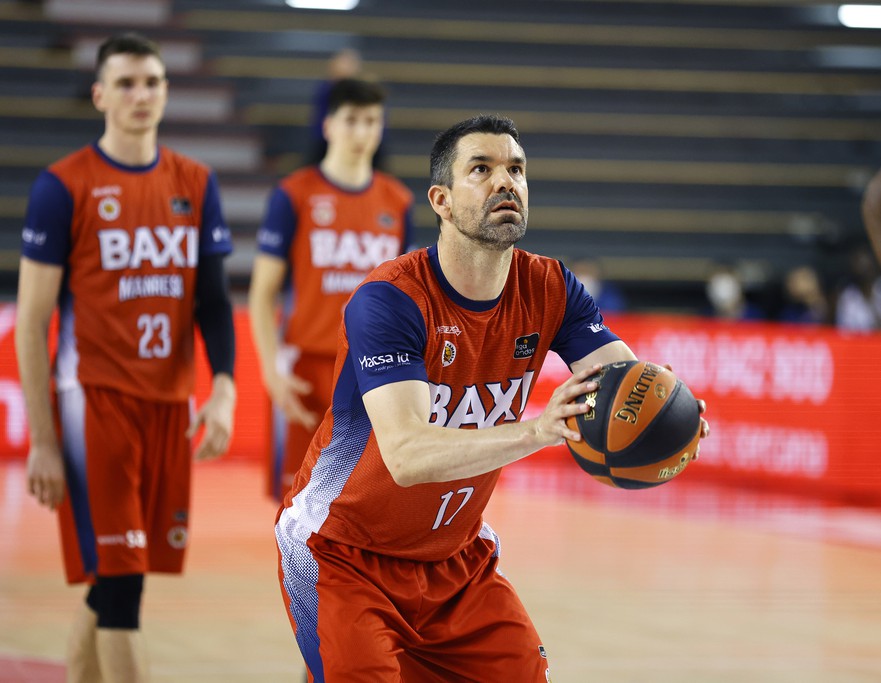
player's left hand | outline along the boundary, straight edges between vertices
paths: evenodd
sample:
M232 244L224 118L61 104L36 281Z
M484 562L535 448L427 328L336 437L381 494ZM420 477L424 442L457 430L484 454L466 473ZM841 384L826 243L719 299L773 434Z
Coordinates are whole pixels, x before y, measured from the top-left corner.
M187 432L187 438L193 438L201 426L205 427L204 435L195 452L195 460L203 460L216 458L224 454L228 449L233 429L233 418L236 400L236 392L235 385L231 377L225 374L220 374L214 377L211 395L208 400L197 413Z

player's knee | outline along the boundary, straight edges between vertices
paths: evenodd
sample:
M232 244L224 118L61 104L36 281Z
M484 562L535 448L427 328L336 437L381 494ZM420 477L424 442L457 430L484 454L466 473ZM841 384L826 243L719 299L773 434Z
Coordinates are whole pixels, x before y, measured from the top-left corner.
M97 615L97 628L126 629L134 630L139 628L139 622L141 599L144 577L143 573L130 575L104 577L99 576L87 594L86 601L89 606Z

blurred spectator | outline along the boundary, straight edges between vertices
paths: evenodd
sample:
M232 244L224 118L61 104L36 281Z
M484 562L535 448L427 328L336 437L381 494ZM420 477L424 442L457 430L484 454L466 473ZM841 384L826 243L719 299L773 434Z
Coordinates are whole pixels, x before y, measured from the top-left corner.
M787 322L814 324L825 324L830 322L829 301L821 285L820 278L815 269L807 264L792 269L788 272L784 281L783 293L784 301L780 316L781 320Z
M718 318L737 320L762 320L765 316L761 308L748 301L745 293L743 280L737 270L728 266L722 266L712 272L706 283L706 296L710 306L708 314Z
M835 319L838 328L853 331L867 331L881 329L881 280L877 264L866 247L855 251L851 257L851 269L849 281L843 286L837 297Z
M327 143L323 134L323 123L328 113L328 98L334 84L343 79L370 79L363 74L363 66L360 53L352 48L344 48L332 55L327 64L327 78L319 83L313 95L312 102L313 107L309 141L304 165L318 165L324 158L327 151ZM378 169L383 169L385 160L384 146L382 141L372 160L372 167Z
M600 263L594 260L585 259L574 262L570 269L575 276L584 286L587 291L593 298L602 313L626 310L626 299L618 286L604 279Z
M881 170L871 180L867 186L863 196L862 205L862 215L865 228L874 250L877 260L881 264Z

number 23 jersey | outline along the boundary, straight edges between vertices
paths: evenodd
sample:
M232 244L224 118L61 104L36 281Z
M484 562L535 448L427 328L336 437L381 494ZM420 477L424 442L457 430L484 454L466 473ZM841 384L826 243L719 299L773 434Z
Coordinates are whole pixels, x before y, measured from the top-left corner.
M199 255L231 253L230 234L222 216L216 179L208 167L160 145L156 160L147 166L131 167L114 162L93 143L53 164L38 177L31 191L23 237L23 257L66 268L59 300L60 317L59 342L55 365L57 389L62 390L76 383L108 387L149 400L183 401L192 393L194 365L194 294Z
M515 249L506 284L498 300L479 302L463 298L447 282L440 268L436 246L399 257L376 268L347 304L340 333L333 402L308 451L304 465L288 497L279 524L293 524L301 534L317 533L334 541L393 556L422 561L438 561L451 556L473 541L480 531L483 513L501 470L459 480L400 487L393 480L382 459L361 396L372 389L394 381L415 380L426 381L432 398L429 422L440 428L484 428L519 420L548 350L554 350L569 364L617 338L605 325L597 306L575 278L560 262Z

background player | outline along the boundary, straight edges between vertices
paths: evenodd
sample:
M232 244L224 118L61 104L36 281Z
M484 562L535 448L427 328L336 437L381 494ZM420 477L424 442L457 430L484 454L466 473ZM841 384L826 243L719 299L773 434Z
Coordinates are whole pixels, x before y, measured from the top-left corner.
M249 298L252 329L260 361L264 384L273 403L273 441L269 460L268 483L269 493L280 500L299 468L319 421L330 404L333 369L342 308L353 290L375 266L404 252L411 241L411 193L398 181L383 172L372 170L371 159L381 141L384 117L384 92L377 83L343 78L332 87L323 130L329 147L321 164L298 170L282 180L270 197L264 222L258 233L258 254L254 262ZM288 293L282 320L282 345L279 349L275 305L278 294L287 287Z
M139 35L127 34L107 39L99 49L92 101L105 118L105 131L98 141L51 165L34 183L28 205L19 280L16 348L30 426L28 488L41 504L58 509L67 581L92 583L69 640L68 681L137 683L147 678L139 632L141 595L146 571L181 573L187 539L191 457L190 438L201 424L206 429L195 458L213 458L226 451L231 436L235 395L233 379L234 330L222 259L232 248L221 210L216 180L210 169L157 144L157 131L167 100L167 77L157 47ZM189 398L193 387L194 327L198 321L214 375L211 397L192 419ZM58 350L51 378L47 333L56 303L60 310Z
M597 387L589 378L603 363L636 358L627 345L607 329L593 299L561 263L513 248L526 231L528 208L525 155L511 120L484 115L458 124L439 136L432 151L430 202L440 221L438 244L379 266L353 295L344 312L331 410L322 423L276 523L282 589L298 643L315 681L548 681L546 652L519 598L498 569L499 540L481 516L503 467L542 448L581 437L566 427L566 418L586 409L570 400ZM549 349L561 354L575 374L555 391L539 418L519 422L531 388Z
M862 202L862 213L863 221L878 262L881 263L881 170L871 180L865 190Z

